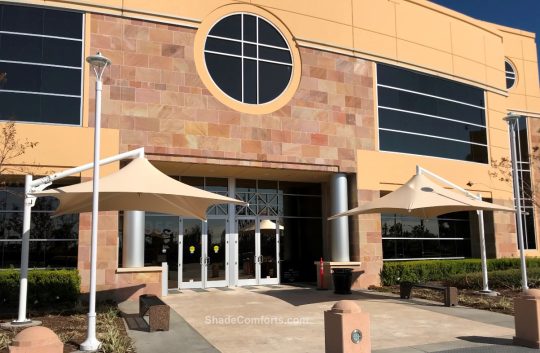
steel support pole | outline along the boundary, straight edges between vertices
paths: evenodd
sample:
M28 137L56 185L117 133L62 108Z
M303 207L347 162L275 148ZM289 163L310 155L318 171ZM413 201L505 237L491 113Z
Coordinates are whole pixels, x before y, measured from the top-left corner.
M99 76L96 82L95 121L94 146L93 192L92 220L91 237L91 253L90 276L90 290L87 337L80 347L82 351L96 351L101 346L96 336L96 314L95 310L96 304L96 287L97 255L97 242L99 201L100 157L100 142L101 110L102 80Z
M337 262L350 262L349 249L349 240L348 217L340 217L331 221L331 260ZM330 210L331 214L335 214L347 211L348 207L347 192L347 179L345 174L341 173L337 173L332 175L330 183L331 193L331 199Z
M19 299L18 316L17 320L13 321L13 324L24 324L32 321L26 318L27 292L28 264L29 262L29 242L30 234L31 216L32 200L29 194L31 190L32 176L27 174L25 177L24 204L23 223L22 235L21 254L20 285L20 292Z
M516 210L516 223L518 238L518 242L520 253L520 259L522 279L522 291L529 289L528 285L526 263L524 248L521 205L521 197L519 188L517 160L516 131L516 127L520 116L508 115L506 119L509 125L510 139L511 155L512 173L514 197Z

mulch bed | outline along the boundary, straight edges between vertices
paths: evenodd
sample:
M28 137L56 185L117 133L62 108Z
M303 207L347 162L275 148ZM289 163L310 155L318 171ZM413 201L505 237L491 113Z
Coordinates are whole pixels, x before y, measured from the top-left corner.
M491 296L481 295L472 290L460 289L458 292L458 301L459 305L506 314L514 315L513 299L523 293L518 289L509 289L495 290L501 295L495 296ZM441 292L427 289L415 288L413 292L413 298L417 298L441 302L443 301L443 293ZM382 292L391 293L395 294L399 296L399 286L372 287L371 289Z
M64 353L70 353L78 350L81 343L86 339L87 333L87 313L70 311L58 313L30 313L29 317L33 320L37 320L42 321L42 325L53 330L64 344ZM16 318L16 313L9 314L0 312L0 321L5 322ZM116 324L121 333L128 336L122 319L119 316L116 320ZM0 333L5 332L14 336L23 329L7 330L0 327ZM0 349L0 353L6 353L10 352L6 349ZM98 312L104 310L103 308L98 308ZM99 330L99 321L98 323L98 332Z

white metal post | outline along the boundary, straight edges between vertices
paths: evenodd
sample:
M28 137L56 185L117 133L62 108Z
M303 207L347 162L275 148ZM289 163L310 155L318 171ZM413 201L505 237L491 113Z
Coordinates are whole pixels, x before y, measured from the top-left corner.
M479 292L486 294L493 293L489 288L488 280L487 257L486 252L485 237L484 222L483 211L479 210L481 211L477 211L479 226L480 249L481 257L481 263L483 283L483 289ZM481 199L482 199L480 195L477 196Z
M522 221L521 198L519 187L518 177L517 154L517 150L515 134L517 130L516 127L520 116L512 114L508 114L505 120L509 123L510 143L511 153L512 175L514 196L516 211L516 224L518 236L518 241L520 253L520 257L522 280L522 291L529 289L528 285L526 263L524 249L524 245Z
M95 310L96 304L96 287L97 255L97 236L98 228L99 194L99 189L100 167L99 163L100 157L100 137L101 115L101 106L102 84L101 77L98 76L96 83L95 114L94 149L93 189L93 197L91 231L91 252L90 275L90 290L87 337L80 347L82 351L94 351L98 349L101 344L96 337L96 314Z
M31 213L31 209L33 205L33 201L28 195L31 189L32 175L25 175L24 205L23 222L21 248L21 259L20 282L20 296L18 312L18 318L11 324L24 324L29 322L32 320L27 319L26 314L28 270L29 254L29 241L30 235Z
M477 211L479 224L479 230L481 257L481 263L483 282L483 289L479 292L482 294L491 294L497 295L497 293L489 290L488 280L487 263L485 241L485 233L484 226L483 211ZM416 168L416 174L426 174L443 183L459 191L472 198L477 200L482 201L481 194L475 195L463 188L421 167L417 165Z

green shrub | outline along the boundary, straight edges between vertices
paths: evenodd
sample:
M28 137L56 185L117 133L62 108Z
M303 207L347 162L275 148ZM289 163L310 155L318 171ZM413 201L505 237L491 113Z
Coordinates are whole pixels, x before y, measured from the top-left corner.
M29 308L40 308L49 306L66 305L72 305L76 303L78 299L80 291L80 278L77 270L30 270L28 276L28 298L27 302ZM0 304L5 307L12 305L17 306L19 299L19 293L20 279L18 270L0 270Z
M395 285L402 281L418 282L437 281L445 281L449 276L461 274L477 272L481 272L481 263L480 259L465 259L461 260L430 260L408 261L384 262L380 275L381 281L383 285ZM504 258L502 259L490 259L487 261L488 271L497 271L509 269L519 269L520 261L518 258ZM540 268L540 258L531 258L527 259L527 268Z
M516 289L521 288L521 273L520 269L509 269L505 270L493 271L489 272L489 287L493 289ZM468 289L481 290L483 285L482 272L476 272L474 273L468 273L452 275L445 280L446 285L454 286L460 289ZM528 284L530 288L538 288L540 285L540 268L534 267L527 270Z

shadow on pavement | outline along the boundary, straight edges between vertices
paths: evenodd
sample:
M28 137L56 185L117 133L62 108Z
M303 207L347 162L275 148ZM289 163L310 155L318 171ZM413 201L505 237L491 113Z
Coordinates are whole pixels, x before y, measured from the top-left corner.
M149 332L149 327L148 323L144 320L144 318L139 316L139 314L128 314L124 312L122 312L122 317L124 318L129 330L132 330L145 332Z
M318 290L313 287L306 287L304 286L295 288L288 285L290 288L284 288L268 290L259 290L258 293L276 298L295 306L299 306L327 302L336 302L342 300L360 300L364 299L379 300L395 300L400 298L390 296L377 294L364 291L352 291L350 295L334 294L333 290Z
M508 338L487 337L477 336L461 336L459 337L455 337L457 338L466 341L475 343L479 343L497 345L506 345L510 346L514 344L513 343L512 339Z

